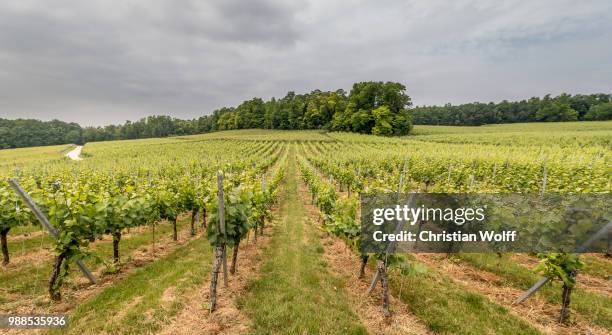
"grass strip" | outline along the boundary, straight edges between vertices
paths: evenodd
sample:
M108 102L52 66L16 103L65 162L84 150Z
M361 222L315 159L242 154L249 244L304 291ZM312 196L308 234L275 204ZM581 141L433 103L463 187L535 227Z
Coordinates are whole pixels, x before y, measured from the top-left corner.
M183 246L178 248L168 255L135 271L119 282L106 288L96 296L77 307L70 315L71 325L65 334L98 334L102 333L117 334L147 334L157 331L170 322L170 318L178 313L183 307L182 300L188 292L204 282L211 269L211 248L207 240L202 237L191 241ZM206 305L203 300L203 309ZM55 331L54 334L63 332Z
M261 277L247 283L246 294L239 298L238 304L254 322L254 334L365 334L366 330L350 307L346 291L343 289L341 280L331 276L322 255L324 250L316 234L314 227L307 225L307 213L298 199L295 160L294 152L292 151L287 172L286 190L280 214L280 222L274 229L274 236L264 253L264 263L261 269Z

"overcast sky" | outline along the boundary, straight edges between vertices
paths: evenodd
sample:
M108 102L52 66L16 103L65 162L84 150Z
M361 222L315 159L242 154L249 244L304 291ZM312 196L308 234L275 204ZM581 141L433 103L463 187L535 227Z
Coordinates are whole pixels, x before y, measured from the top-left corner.
M199 117L223 106L234 106L251 97L282 97L289 89L301 93L317 89L328 90L343 88L348 91L353 82L371 80L403 82L415 105L522 99L546 94L612 92L612 1L496 1L290 0L249 1L245 0L185 1L168 0L108 1L2 0L0 4L0 118L55 118L87 125L100 125L160 114L183 118Z

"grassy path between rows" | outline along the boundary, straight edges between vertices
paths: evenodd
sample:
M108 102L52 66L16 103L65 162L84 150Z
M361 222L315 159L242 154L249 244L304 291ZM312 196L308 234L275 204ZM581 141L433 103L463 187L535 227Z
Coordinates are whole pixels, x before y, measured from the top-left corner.
M20 311L24 308L28 309L34 306L39 310L49 307L49 302L47 298L47 282L53 259L49 249L51 245L44 245L45 249L36 254L36 258L18 267L11 266L8 271L0 271L0 280L4 287L11 288L4 291L0 290L0 302L8 302L0 307L0 311ZM146 250L146 254L151 253L152 243L151 232L147 230L142 232L129 235L121 241L120 247L121 259L130 263L134 252ZM110 240L97 241L91 248L92 253L100 257L100 259L86 259L84 263L99 276L103 275L100 271L105 268L101 260L111 261L112 253L112 244ZM64 300L69 302L79 288L78 281L83 279L81 273L73 266L63 290ZM171 230L171 224L165 224L157 226L156 237L156 250L169 247L175 244L170 238ZM182 238L189 234L188 219L183 219L178 222L179 233Z
M253 322L253 333L258 334L365 334L366 330L350 307L349 300L340 280L331 276L323 257L324 249L316 233L316 228L308 224L308 215L298 196L298 186L295 153L291 151L286 176L285 193L280 212L281 220L275 228L273 237L264 253L264 263L261 268L261 277L247 283L246 293L238 299L238 303Z
M78 306L70 315L71 326L66 334L149 334L160 330L166 324L182 309L187 294L194 288L202 284L202 279L208 275L211 269L209 260L212 256L210 246L204 237L200 237L178 248L170 254L159 260L136 270L124 279L106 288L98 295Z

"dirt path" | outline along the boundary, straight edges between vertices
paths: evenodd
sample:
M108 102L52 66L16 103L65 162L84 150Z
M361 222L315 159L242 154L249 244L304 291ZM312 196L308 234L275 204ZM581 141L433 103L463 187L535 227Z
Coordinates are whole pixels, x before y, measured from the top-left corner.
M78 146L72 150L65 155L72 160L79 161L83 160L82 159L80 156L83 146Z

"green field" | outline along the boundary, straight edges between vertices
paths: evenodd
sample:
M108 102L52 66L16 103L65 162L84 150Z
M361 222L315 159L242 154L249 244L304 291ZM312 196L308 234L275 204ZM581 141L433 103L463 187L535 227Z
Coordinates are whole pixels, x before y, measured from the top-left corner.
M358 207L358 193L373 191L396 192L400 174L404 173L402 192L541 192L543 166L547 172L547 192L574 193L610 193L612 186L612 121L596 122L536 123L471 127L415 126L411 135L396 138L321 131L239 130L167 138L86 143L79 162L65 156L75 145L0 150L0 224L10 228L7 235L10 263L0 271L0 313L68 313L72 326L56 333L83 334L168 334L193 332L209 334L366 334L612 334L612 259L603 255L585 255L572 296L570 322L557 323L562 291L559 280L547 286L523 305L512 305L514 298L542 277L530 266L538 261L535 256L506 254L408 255L402 260L417 272L389 266L390 317L385 319L381 305L383 293L380 284L368 298L365 293L376 267L370 261L364 278L358 278L360 258L356 247L359 224L354 209ZM51 300L48 284L55 257L63 252L68 257L82 257L101 283L90 285L73 263L58 289L62 300ZM214 254L227 241L228 262L238 241L237 273L229 275L229 287L225 287L220 273L216 309L211 315L209 294ZM32 218L6 183L6 178L17 178L61 232L63 240L57 243ZM227 229L225 237L218 230L217 171L223 171ZM113 260L113 234L121 233L118 262ZM176 219L178 239L174 241L172 223ZM204 209L208 227L201 227Z

